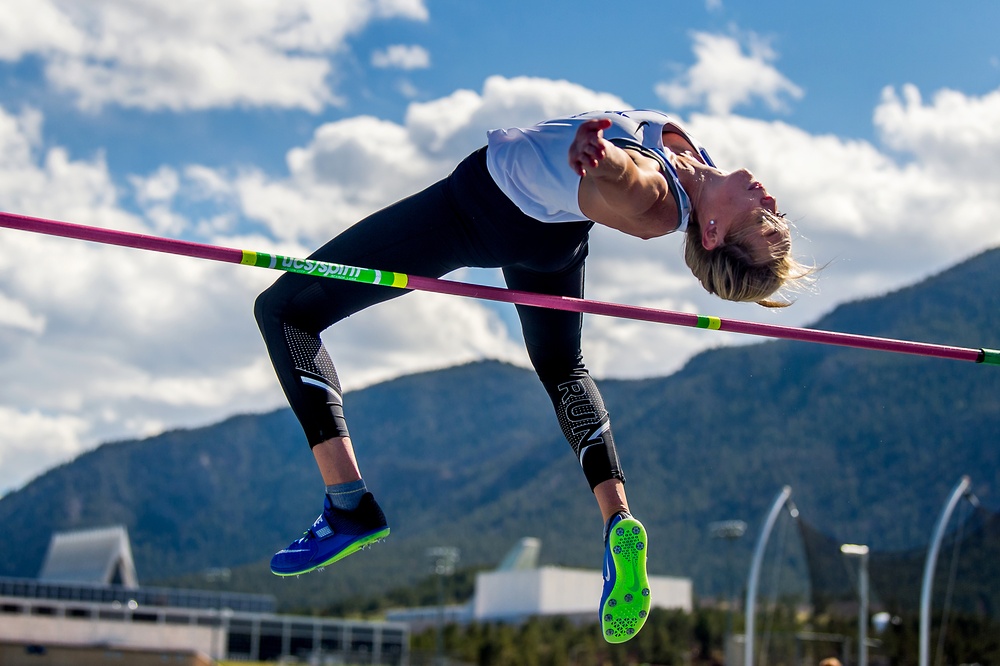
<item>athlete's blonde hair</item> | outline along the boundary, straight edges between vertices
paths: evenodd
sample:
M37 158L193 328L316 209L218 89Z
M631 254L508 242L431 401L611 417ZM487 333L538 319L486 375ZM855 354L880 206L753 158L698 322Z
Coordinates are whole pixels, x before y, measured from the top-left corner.
M684 244L684 258L689 268L707 291L727 300L742 302L754 302L766 307L785 307L791 303L787 300L770 300L772 296L791 283L808 279L816 269L798 262L791 256L791 241L786 235L782 241L772 244L767 257L753 257L749 237L761 235L759 225L770 225L781 229L786 225L782 217L763 208L756 208L749 214L752 219L738 226L714 250L706 250L701 241L701 227L696 214L692 214Z

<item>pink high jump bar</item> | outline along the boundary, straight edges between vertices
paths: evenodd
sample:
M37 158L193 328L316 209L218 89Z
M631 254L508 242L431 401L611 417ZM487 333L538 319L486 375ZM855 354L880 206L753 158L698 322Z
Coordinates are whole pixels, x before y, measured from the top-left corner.
M758 323L576 298L548 295L404 274L393 274L402 279L397 285L409 289L561 310L697 328L702 328L781 339L858 348L996 365L1000 365L1000 351L985 348L975 349L811 329ZM0 226L42 234L237 264L247 263L248 251L135 233L74 224L9 213L0 212ZM270 265L280 270L303 271L276 265ZM298 267L307 262L303 260L293 260ZM330 271L326 277L342 277Z

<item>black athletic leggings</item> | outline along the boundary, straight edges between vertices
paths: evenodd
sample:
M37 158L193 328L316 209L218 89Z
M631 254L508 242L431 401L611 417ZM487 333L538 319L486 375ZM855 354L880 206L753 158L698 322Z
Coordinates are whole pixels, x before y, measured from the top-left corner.
M464 159L451 175L420 192L375 213L343 232L311 255L312 259L436 278L460 267L501 267L508 288L582 298L590 222L544 223L523 214L499 189L486 169L484 148ZM338 321L373 304L401 295L405 290L286 273L258 297L254 312L283 390L311 446L336 436L348 436L339 378L319 334ZM582 314L517 305L528 355L554 406L562 430L579 459L591 488L613 477L624 481L611 433L609 417L600 394L583 363L581 349Z

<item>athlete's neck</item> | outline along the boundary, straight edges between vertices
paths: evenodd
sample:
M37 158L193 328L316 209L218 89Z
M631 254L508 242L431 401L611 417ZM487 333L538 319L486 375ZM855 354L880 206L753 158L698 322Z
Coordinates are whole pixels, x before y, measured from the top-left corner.
M697 210L703 195L708 174L717 170L690 156L685 154L668 153L668 157L675 168L681 185L690 198L693 208Z

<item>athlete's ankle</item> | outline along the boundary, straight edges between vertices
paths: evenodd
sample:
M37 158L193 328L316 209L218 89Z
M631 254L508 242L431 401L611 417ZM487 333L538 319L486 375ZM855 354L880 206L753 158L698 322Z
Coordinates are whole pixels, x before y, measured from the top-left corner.
M333 508L344 511L351 511L357 509L360 504L362 498L367 491L366 485L363 479L358 480L345 483L335 484L326 486L326 494Z

